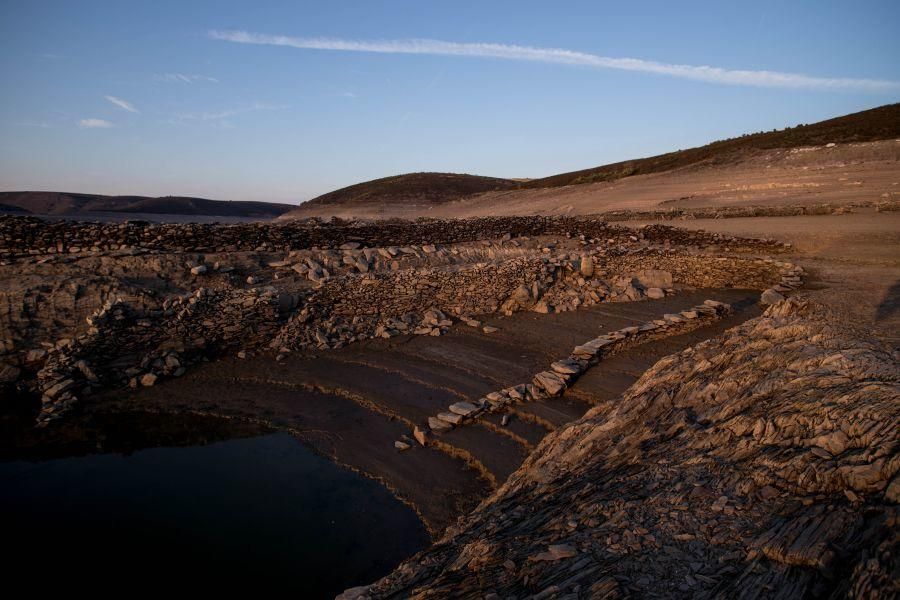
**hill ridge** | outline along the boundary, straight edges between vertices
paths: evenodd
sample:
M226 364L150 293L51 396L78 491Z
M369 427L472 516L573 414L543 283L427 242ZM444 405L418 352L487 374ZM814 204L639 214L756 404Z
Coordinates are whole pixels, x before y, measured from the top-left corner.
M516 187L519 183L510 179L446 172L415 172L403 174L394 175L350 185L319 196L304 203L312 205L346 204L356 202L379 202L386 198L423 201L438 203L453 200L463 195Z
M291 211L295 205L253 201L238 201L216 200L187 196L165 196L155 197L132 195L119 196L71 192L39 191L0 191L0 207L15 208L35 214L58 215L76 215L105 212L187 215L198 216L248 217L273 218Z
M428 172L402 174L359 183L324 194L302 204L282 217L288 219L320 212L324 208L361 210L394 206L406 210L413 206L426 205L431 208L486 192L547 189L620 180L628 177L674 171L680 169L735 164L773 150L885 140L900 137L900 102L812 123L766 132L759 132L716 141L702 146L533 179L506 179L463 174Z

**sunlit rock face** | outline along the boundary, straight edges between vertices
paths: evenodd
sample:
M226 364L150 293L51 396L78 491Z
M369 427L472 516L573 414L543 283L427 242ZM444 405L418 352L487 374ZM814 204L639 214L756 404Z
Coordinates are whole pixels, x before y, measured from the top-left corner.
M761 597L847 596L857 598L889 597L896 585L898 473L900 469L900 377L892 351L839 326L821 305L793 298L770 307L764 315L657 363L611 407L598 407L573 424L548 436L498 491L428 551L401 565L391 576L352 594L376 598L397 595L436 598L450 594L555 597Z

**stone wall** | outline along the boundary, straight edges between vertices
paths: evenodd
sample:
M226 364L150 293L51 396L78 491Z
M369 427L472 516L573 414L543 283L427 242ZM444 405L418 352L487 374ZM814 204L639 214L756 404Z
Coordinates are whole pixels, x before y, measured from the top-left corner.
M349 242L359 242L371 247L401 246L413 244L455 243L512 236L564 235L609 240L639 236L651 242L666 240L670 243L704 246L714 245L734 249L753 249L773 252L784 248L780 242L742 239L711 233L686 231L659 225L644 227L639 232L623 227L613 226L599 219L571 217L489 217L454 220L434 220L333 223L311 222L220 224L153 224L139 221L120 224L47 221L32 217L0 216L0 259L26 255L83 253L126 249L135 247L184 252L283 251L315 247L336 247Z
M133 387L154 385L160 377L179 377L189 365L237 347L257 348L266 345L275 335L279 322L279 311L285 309L284 300L273 290L234 290L216 291L200 288L194 294L165 300L160 310L142 310L121 300L110 301L88 318L88 331L72 339L62 340L35 359L43 362L36 379L42 398L42 408L38 424L45 424L61 416L81 398L101 388L129 385Z
M738 257L699 255L687 255L672 251L672 252L650 250L619 256L608 256L597 259L597 271L600 276L639 273L645 270L659 270L671 273L674 283L699 288L726 288L765 289L779 280L779 270L781 266L778 261L762 259L749 259Z
M78 224L23 218L0 218L0 234L6 254L3 277L33 278L36 283L5 292L0 313L13 337L3 342L4 363L35 372L43 403L42 420L56 418L80 396L107 385L153 385L160 377L177 376L190 363L226 352L271 352L277 358L289 352L313 348L334 348L364 339L409 334L441 335L455 319L477 325L476 315L530 310L546 313L572 310L595 303L664 297L678 286L766 288L779 283L778 263L734 255L713 257L698 248L778 251L780 243L740 239L653 225L632 231L591 219L515 217L445 221L212 225ZM15 341L26 339L28 328L68 333L39 349ZM105 304L85 319L88 308ZM18 356L18 362L7 363L7 356Z
M273 351L277 355L310 348L335 348L364 339L410 334L441 335L455 318L471 323L478 314L532 310L539 312L566 311L602 302L638 300L674 292L673 286L684 284L697 287L770 286L778 284L785 263L750 258L682 256L661 250L598 250L591 254L568 253L518 257L497 262L351 274L323 280L317 288L290 293L270 286L241 289L199 289L194 293L165 299L155 308L140 307L121 300L110 302L86 320L90 328L85 334L55 343L37 375L43 398L43 421L54 419L75 402L77 394L104 386L155 384L159 377L176 376L189 363L228 351Z
M706 288L742 287L752 289L764 289L780 281L780 270L784 264L769 260L734 257L685 256L671 252L647 250L622 254L599 251L589 254L574 253L551 256L522 257L500 262L476 264L449 269L427 268L394 272L378 272L329 280L303 300L304 308L279 335L280 343L286 347L296 346L292 340L313 338L309 333L302 333L317 320L332 318L385 320L432 308L457 316L485 314L499 311L532 310L543 312L564 311L605 301L637 300L646 296L647 290L657 287L653 281L644 280L646 271L661 271L669 274L667 289L677 285ZM595 266L587 276L581 266L587 256Z
M761 217L807 216L843 214L852 213L855 209L872 208L879 212L900 211L900 201L888 194L883 194L882 199L875 201L864 201L836 204L771 205L767 206L744 206L677 208L641 211L633 210L608 211L601 214L602 218L612 222L638 220L682 220Z

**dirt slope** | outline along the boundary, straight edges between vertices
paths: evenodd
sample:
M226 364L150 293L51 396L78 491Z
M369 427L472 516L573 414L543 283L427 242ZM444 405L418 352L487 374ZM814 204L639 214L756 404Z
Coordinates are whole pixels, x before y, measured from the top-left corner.
M622 210L639 211L712 207L810 205L829 203L836 205L861 202L881 202L900 199L900 140L803 147L762 151L731 164L691 166L665 172L631 176L613 181L535 189L511 189L486 192L438 204L385 203L364 205L304 204L284 218L303 216L377 218L414 218L422 216L438 218L457 218L494 215L588 215Z
M777 149L824 145L831 143L854 143L890 139L900 137L900 103L884 106L808 125L802 125L778 131L762 132L714 142L703 146L646 158L625 161L608 165L536 179L521 185L526 188L541 188L611 181L630 176L663 172L690 166L703 165L716 166L741 161L762 151Z
M519 184L512 180L463 174L445 173L411 173L402 175L392 176L353 185L322 195L307 202L287 216L304 216L317 212L320 208L345 207L356 210L378 210L382 207L395 205L415 210L425 210L430 206L450 201L481 192L511 189Z
M900 192L900 104L893 104L813 124L714 142L705 146L538 179L517 181L435 174L412 174L368 182L333 192L303 204L283 218L310 217L402 218L532 214L595 214L609 211L712 206L835 203L896 199ZM445 177L464 177L467 184L462 185Z

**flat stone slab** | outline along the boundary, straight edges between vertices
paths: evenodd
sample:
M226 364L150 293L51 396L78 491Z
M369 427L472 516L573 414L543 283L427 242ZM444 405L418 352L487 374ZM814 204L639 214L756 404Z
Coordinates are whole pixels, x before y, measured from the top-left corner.
M462 415L450 412L442 412L437 415L437 418L440 420L453 425L458 425L464 420Z
M561 393L566 388L566 382L558 374L551 371L545 371L537 374L534 378L534 383L549 394L554 395Z
M428 417L428 422L429 428L433 431L440 432L449 431L454 427L450 423L446 421L436 417Z
M577 362L569 360L560 360L551 364L551 368L554 372L564 374L580 374L583 370L581 366Z
M463 401L452 404L448 407L450 412L459 415L463 416L467 416L474 412L478 410L478 407L473 404L468 402Z

